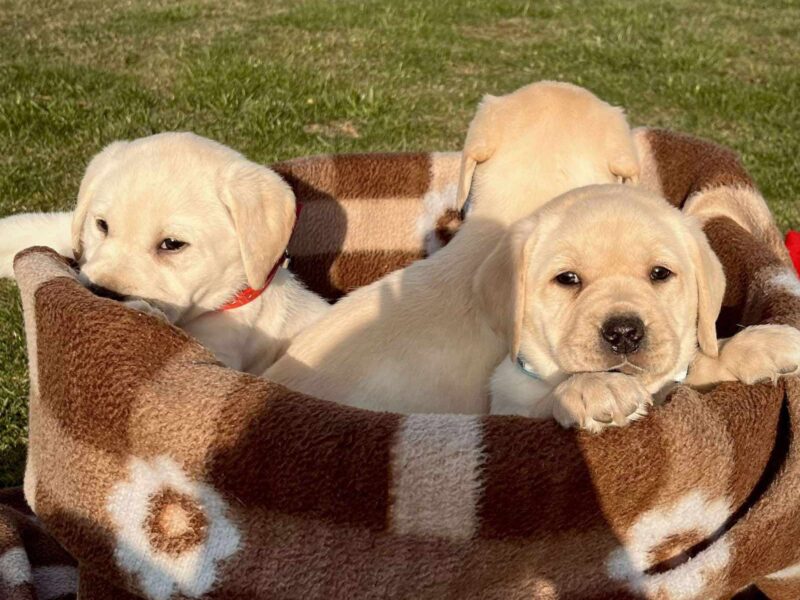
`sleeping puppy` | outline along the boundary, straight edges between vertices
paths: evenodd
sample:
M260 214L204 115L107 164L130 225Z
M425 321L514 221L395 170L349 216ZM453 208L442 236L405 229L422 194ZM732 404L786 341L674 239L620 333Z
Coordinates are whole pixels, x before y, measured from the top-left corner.
M54 228L63 227L51 242L40 230L42 215L17 216L0 225L0 232L10 227L16 232L16 250L42 242L60 249L69 242L80 265L80 278L97 294L129 302L135 308L163 313L168 320L196 337L229 367L260 374L283 352L290 339L327 310L328 304L302 286L281 264L296 220L294 192L274 171L249 161L230 148L190 133L164 133L140 139L112 143L92 159L80 186L76 207L71 218L71 236L63 214L49 215Z
M295 390L349 405L406 413L489 413L487 381L508 350L506 340L492 329L471 287L476 272L510 224L534 210L555 196L577 186L634 179L638 172L638 163L628 126L621 111L605 103L582 88L562 83L544 82L530 85L504 97L484 99L469 129L462 159L459 190L460 201L470 197L469 217L449 244L428 259L413 264L351 294L338 302L326 315L294 339L286 353L264 375Z
M475 289L494 329L508 341L510 360L504 360L493 374L490 386L492 413L556 419L560 424L598 431L610 425L622 425L643 415L655 394L670 383L683 380L699 350L707 356L717 356L716 320L724 297L725 281L721 264L707 242L699 223L656 195L631 186L607 185L581 188L557 198L526 219L516 223L477 272Z

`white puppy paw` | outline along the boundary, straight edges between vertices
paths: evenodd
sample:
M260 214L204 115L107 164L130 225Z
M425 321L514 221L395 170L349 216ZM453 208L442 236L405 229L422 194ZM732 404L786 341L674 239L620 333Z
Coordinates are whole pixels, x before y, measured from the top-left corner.
M653 398L638 379L621 373L583 373L573 375L554 389L553 417L564 427L578 426L591 432L597 433L610 426L623 426L646 415L648 408L653 404Z
M166 322L170 322L166 315L166 314L156 307L144 300L139 299L127 300L122 303L127 307L160 319Z
M781 376L800 374L800 330L786 325L760 325L746 328L722 343L719 358L721 364L736 380L749 384L766 381L776 382Z

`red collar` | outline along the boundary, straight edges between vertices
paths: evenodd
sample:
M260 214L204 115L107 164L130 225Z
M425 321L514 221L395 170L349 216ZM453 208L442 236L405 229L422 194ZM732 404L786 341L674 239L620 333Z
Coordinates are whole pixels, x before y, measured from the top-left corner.
M288 251L284 251L284 253L275 264L268 275L265 283L263 287L257 290L250 287L247 287L237 293L232 299L216 309L216 312L221 312L238 308L248 304L258 298L266 290L277 273L278 269L285 263L287 263L289 258ZM295 228L302 209L302 204L296 201L296 215Z
M286 259L284 255L273 267L269 274L263 287L256 290L250 287L247 287L237 293L232 299L216 309L217 313L241 307L257 299L268 287L280 267Z

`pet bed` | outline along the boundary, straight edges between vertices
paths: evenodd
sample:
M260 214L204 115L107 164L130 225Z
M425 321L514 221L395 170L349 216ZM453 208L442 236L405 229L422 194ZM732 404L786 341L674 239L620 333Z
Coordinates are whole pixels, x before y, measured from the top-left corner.
M375 413L339 406L224 367L188 335L152 317L90 294L77 282L69 263L48 249L33 248L18 255L15 264L24 310L31 380L29 449L24 491L35 518L13 490L0 497L0 596L14 600L70 597L78 580L81 598L338 599L374 598L455 599L597 599L646 598L669 600L728 598L754 586L774 600L800 598L800 451L795 430L800 418L800 380L750 386L727 382L704 394L682 387L643 421L596 436L518 417ZM429 253L447 241L460 222L454 194L459 161L456 153L315 156L274 165L293 187L305 206L291 246L292 269L314 290L332 299ZM718 328L725 336L750 323L782 323L800 327L800 284L766 205L734 154L714 144L663 130L641 129L635 133L643 167L640 185L662 192L671 202L704 218L706 233L725 266L729 284Z

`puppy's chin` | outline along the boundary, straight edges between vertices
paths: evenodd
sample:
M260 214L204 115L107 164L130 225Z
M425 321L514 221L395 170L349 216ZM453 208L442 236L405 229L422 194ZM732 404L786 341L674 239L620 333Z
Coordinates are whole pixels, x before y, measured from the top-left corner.
M644 387L650 391L655 392L672 379L673 374L678 368L678 353L677 349L663 349L654 356L648 356L648 352L638 352L629 356L617 355L604 352L590 353L583 351L577 356L565 353L555 361L565 373L572 374L592 372L597 373L621 373L639 379Z
M615 366L608 370L610 372L619 372L638 379L647 390L652 393L656 393L666 384L674 380L673 373L677 367L673 365L661 368L644 368L636 364L635 355L620 365Z
M645 369L626 359L622 361L613 365L606 370L610 372L617 372L632 376L642 376L648 372Z
M186 311L181 309L178 307L169 303L163 302L157 300L141 299L162 312L170 323L174 324L178 322Z
M188 312L188 309L180 307L174 304L157 300L134 294L122 293L116 290L99 285L95 283L83 272L78 272L78 279L87 289L97 296L125 303L132 302L145 302L159 311L165 316L170 323L175 324Z

